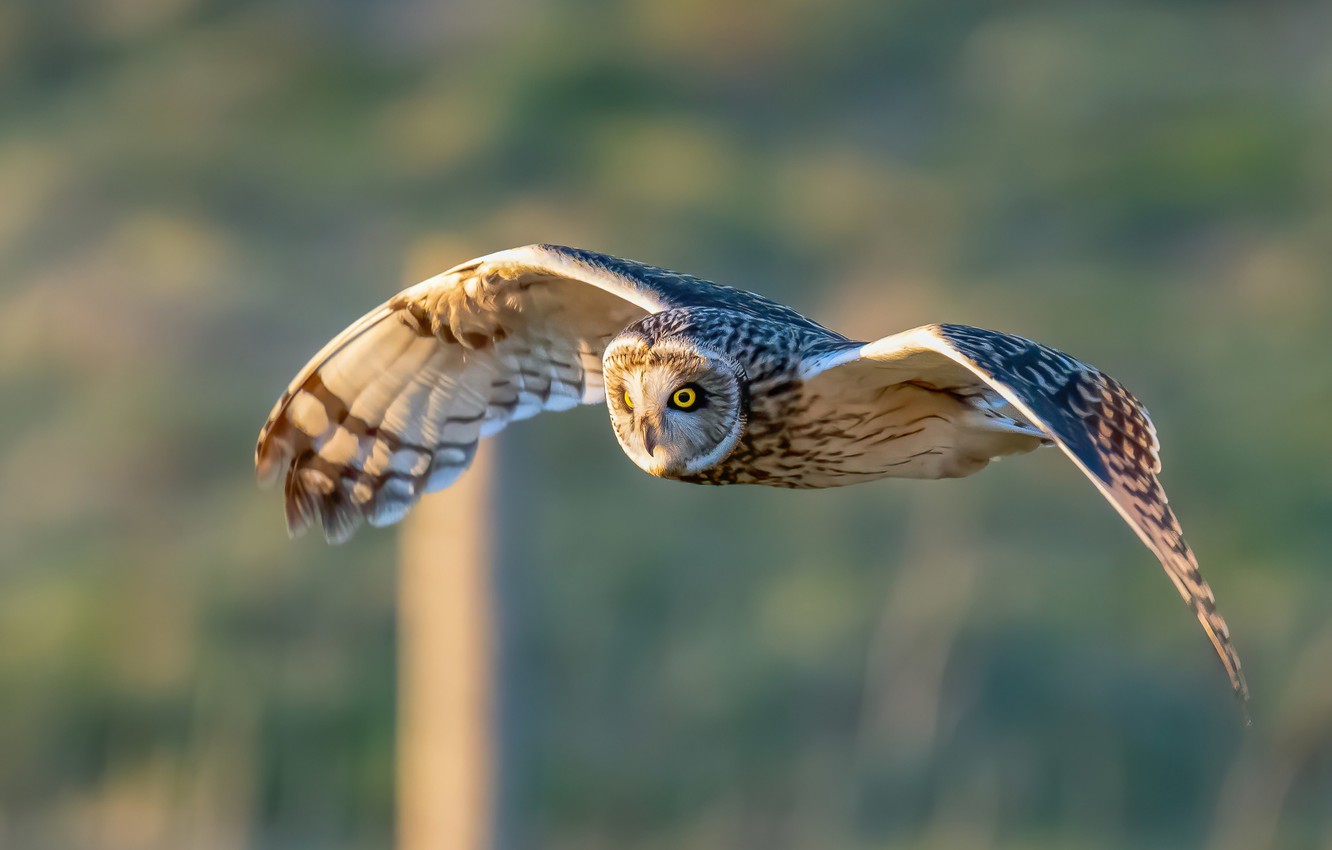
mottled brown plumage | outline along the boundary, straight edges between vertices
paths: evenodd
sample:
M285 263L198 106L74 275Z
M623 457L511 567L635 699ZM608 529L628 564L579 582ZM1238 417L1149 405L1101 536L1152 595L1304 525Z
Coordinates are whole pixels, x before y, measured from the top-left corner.
M260 434L255 463L262 483L285 475L288 528L294 536L318 522L330 541L346 540L363 520L379 526L398 521L423 493L449 486L470 464L479 439L540 411L606 402L617 441L636 464L655 475L696 483L825 488L889 477L940 478L970 476L996 458L1057 444L1085 473L1156 556L1203 626L1241 701L1248 693L1230 634L1159 483L1159 443L1146 410L1116 381L1069 356L1021 337L959 325L929 325L869 343L852 341L767 298L630 261L559 246L527 246L476 259L404 291L336 337L301 371L275 406Z

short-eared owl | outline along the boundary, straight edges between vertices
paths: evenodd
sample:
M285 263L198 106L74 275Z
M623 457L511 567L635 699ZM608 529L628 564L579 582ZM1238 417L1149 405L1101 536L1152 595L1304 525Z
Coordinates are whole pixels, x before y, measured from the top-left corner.
M380 526L397 522L422 494L447 487L467 468L480 439L538 412L606 402L617 440L634 463L655 476L708 484L746 483L795 488L826 488L890 477L933 479L970 476L996 458L1057 444L1089 478L1154 554L1204 627L1239 698L1248 695L1237 652L1158 480L1158 441L1147 412L1117 381L1057 350L1005 333L949 324L923 326L868 343L850 340L765 297L639 263L561 246L535 245L503 251L467 262L402 292L337 336L305 366L273 409L259 437L255 460L261 483L285 475L286 519L292 535L319 521L329 541L346 541L363 519Z

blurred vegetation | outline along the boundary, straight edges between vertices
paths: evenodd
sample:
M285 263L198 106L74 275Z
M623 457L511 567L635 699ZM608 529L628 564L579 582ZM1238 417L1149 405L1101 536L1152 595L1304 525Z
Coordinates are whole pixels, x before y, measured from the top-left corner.
M1237 638L1254 694L1255 727L1243 730L1207 643L1150 556L1057 452L1005 462L963 483L890 482L819 494L695 488L653 481L626 462L595 408L524 423L505 435L505 478L524 490L505 526L517 572L526 750L516 758L529 844L545 848L1326 848L1332 840L1332 340L1332 5L1315 2L824 2L296 0L9 0L0 7L0 452L0 846L11 848L381 848L392 842L395 535L370 531L343 548L285 539L278 496L254 490L249 455L261 419L292 373L332 334L399 287L476 254L533 241L563 242L641 259L780 297L831 325L868 339L936 319L1001 328L1052 343L1117 375L1151 407L1164 440L1165 482Z

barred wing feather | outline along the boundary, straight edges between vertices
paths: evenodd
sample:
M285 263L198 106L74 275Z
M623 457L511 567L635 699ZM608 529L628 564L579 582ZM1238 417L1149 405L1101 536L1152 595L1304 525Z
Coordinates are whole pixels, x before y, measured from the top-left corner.
M601 355L609 339L640 317L671 306L694 291L706 292L710 285L639 264L553 246L527 246L473 260L408 289L353 324L321 350L294 379L263 425L256 450L256 470L265 485L285 474L287 525L294 537L318 521L330 542L346 541L363 519L380 526L398 521L423 493L448 487L471 463L479 439L536 413L602 401Z
M1159 560L1174 585L1196 615L1211 642L1241 703L1247 701L1248 691L1227 624L1217 609L1213 592L1202 576L1157 476L1161 468L1156 430L1142 405L1114 379L1057 350L1017 336L961 325L942 324L921 327L866 344L813 358L805 370L806 380L875 380L885 384L912 381L961 395L1008 403L1023 418L1039 428L1076 463Z

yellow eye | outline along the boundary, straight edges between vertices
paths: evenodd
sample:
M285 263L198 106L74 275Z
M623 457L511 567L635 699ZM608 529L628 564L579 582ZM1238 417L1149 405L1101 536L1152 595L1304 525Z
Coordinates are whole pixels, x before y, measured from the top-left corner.
M632 398L628 390L625 390L623 398L624 403L627 408L631 410L634 408L634 403Z
M698 392L693 386L686 386L676 390L672 397L672 404L677 408L683 410L687 410L695 406L698 401Z

